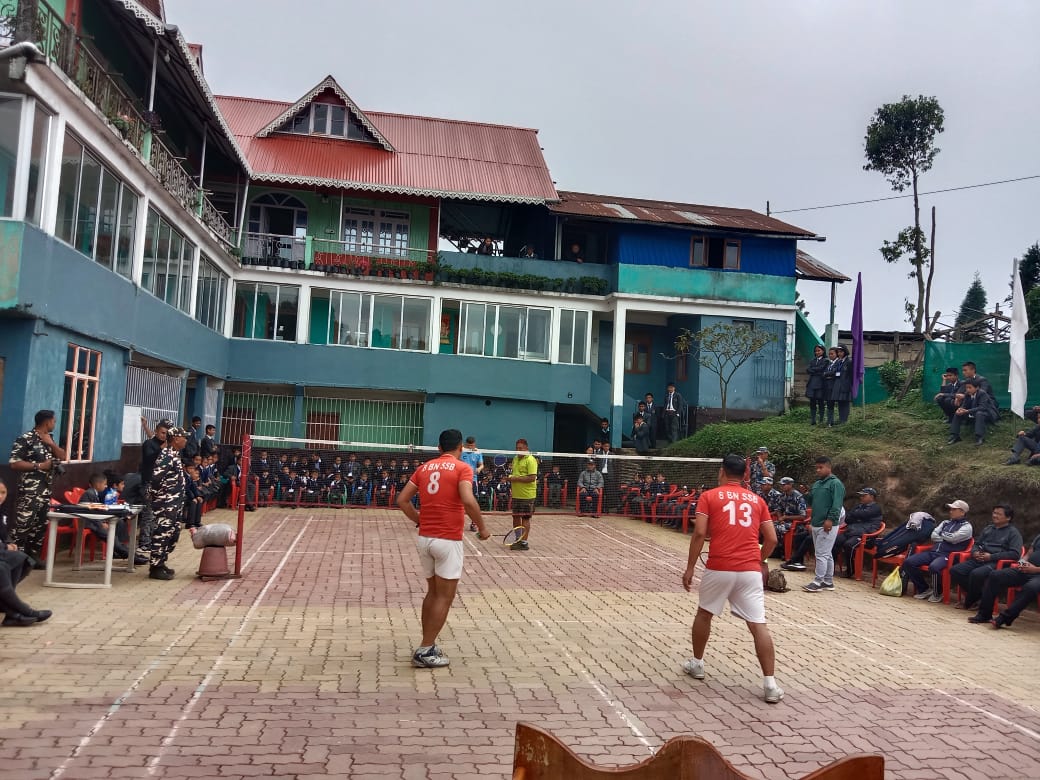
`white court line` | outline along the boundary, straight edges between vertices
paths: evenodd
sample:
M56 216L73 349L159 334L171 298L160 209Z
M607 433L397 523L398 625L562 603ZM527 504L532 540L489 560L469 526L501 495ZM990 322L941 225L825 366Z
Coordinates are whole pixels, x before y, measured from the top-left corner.
M206 691L215 676L223 665L227 652L234 646L261 603L266 594L283 569L300 540L306 532L312 519L308 518L259 593L241 621L239 626L228 640L225 648L216 659L210 671L198 686L192 696L183 708L181 714L161 743L159 749L149 762L146 773L151 776L156 774L161 759L177 737L180 728L190 715Z
M611 708L621 721L648 750L651 755L655 753L655 748L644 733L641 721L621 703L614 699L607 690L602 687L585 667L579 663L569 651L561 646L557 649L566 659L579 669L581 675L607 705ZM531 621L540 628L552 642L557 642L556 638L540 619Z
M685 567L678 567L650 554L644 550L624 542L609 534L591 525L586 524L584 527L609 539L616 544L630 549L641 555L662 566L676 571L685 572Z
M483 557L484 553L474 544L464 532L463 538L468 545L472 548L477 557Z
M98 719L69 756L50 775L51 780L62 777L72 763L90 743L101 729L119 710L126 701L139 687L151 672L155 670L163 659L182 641L184 637L194 630L201 617L216 603L235 580L228 580L196 614L194 620L188 622L183 629L115 700L102 717ZM282 529L289 520L286 516L244 563L243 569L247 568L261 552L266 544Z

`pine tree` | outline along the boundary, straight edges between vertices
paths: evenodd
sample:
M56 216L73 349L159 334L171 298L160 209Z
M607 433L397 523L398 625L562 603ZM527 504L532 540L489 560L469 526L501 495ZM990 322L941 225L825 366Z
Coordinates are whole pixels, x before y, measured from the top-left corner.
M1040 243L1035 243L1026 250L1019 262L1019 272L1022 285L1023 295L1027 294L1036 287L1040 286Z
M985 317L987 313L988 300L986 292L981 283L979 273L976 272L973 281L966 294L957 315L955 326L954 340L962 342L980 342L986 340L986 324L982 322L974 322Z

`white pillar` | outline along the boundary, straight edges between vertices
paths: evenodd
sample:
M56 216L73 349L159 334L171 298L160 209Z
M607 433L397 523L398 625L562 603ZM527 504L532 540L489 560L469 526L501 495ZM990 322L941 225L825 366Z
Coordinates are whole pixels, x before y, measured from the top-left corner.
M612 392L612 407L623 407L624 397L624 366L627 305L618 302L615 312L614 319L612 345L612 376L611 380Z
M442 296L435 296L432 302L431 309L429 351L432 354L439 354L440 345L440 328L441 316L443 309L443 300Z
M40 229L51 235L55 235L58 207L58 199L66 122L62 115L53 115L51 119L51 126L45 167L40 185L41 189L42 204Z
M224 321L221 330L223 336L231 339L233 330L236 289L236 282L234 277L229 277L225 294Z
M140 197L136 216L135 235L135 242L133 250L131 273L131 281L140 286L142 282L144 251L146 240L146 231L150 206L150 199L146 193Z
M196 246L193 252L189 294L189 304L188 313L193 319L196 315L198 283L201 253L201 248Z
M32 139L36 98L26 96L22 101L17 144L15 177L13 186L12 219L19 221L24 221L26 213L26 205L31 158Z
M311 292L312 288L310 284L301 284L300 289L297 307L298 311L297 334L297 343L304 344L309 343L311 296Z

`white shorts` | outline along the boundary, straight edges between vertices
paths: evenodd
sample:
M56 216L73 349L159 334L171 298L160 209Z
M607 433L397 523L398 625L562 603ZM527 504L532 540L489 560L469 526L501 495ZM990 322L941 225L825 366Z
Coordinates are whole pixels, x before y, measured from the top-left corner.
M699 607L715 615L722 614L725 602L729 601L732 614L750 623L765 623L764 591L761 571L744 571L740 572L709 570L704 570L699 587Z
M419 536L416 543L420 561L424 575L428 579L435 575L443 579L456 580L460 579L463 571L463 541Z

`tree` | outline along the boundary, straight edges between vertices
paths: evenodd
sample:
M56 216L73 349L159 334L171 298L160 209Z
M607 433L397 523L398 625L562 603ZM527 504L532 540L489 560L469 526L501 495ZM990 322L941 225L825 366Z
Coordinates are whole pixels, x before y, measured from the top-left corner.
M1028 248L1019 261L1019 270L1022 286L1023 296L1028 295L1029 292L1040 285L1040 241Z
M961 342L980 342L986 340L987 327L985 322L978 322L987 315L988 300L986 292L981 283L979 273L976 272L973 281L968 290L958 312L955 324L955 340Z
M928 315L927 306L930 297L931 275L924 274L930 261L920 220L919 176L930 169L935 157L940 150L935 144L936 135L943 131L944 113L936 98L921 95L914 99L906 94L900 102L882 105L875 113L868 126L865 140L866 170L882 172L894 191L901 192L912 187L914 216L913 226L901 232L894 245L905 244L907 250L893 256L885 255L887 262L894 262L907 253L913 269L909 276L917 281L917 304L908 301L908 314L911 306L915 333L922 333Z
M755 354L776 339L774 334L742 324L718 323L694 333L683 327L674 343L677 354L682 355L696 354L699 364L718 376L723 420L726 421L728 386L736 371Z
M1036 286L1025 297L1027 316L1030 326L1026 336L1026 340L1040 339L1040 286Z

